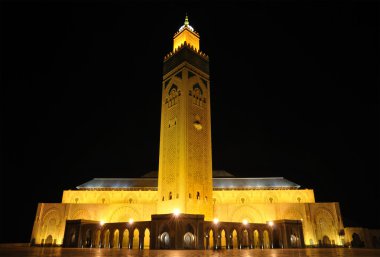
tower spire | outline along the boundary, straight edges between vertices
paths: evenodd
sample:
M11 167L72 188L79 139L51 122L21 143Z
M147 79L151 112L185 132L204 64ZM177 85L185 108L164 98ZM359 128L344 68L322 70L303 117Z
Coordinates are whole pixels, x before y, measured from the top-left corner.
M188 44L193 46L196 50L199 50L199 35L189 23L189 21L187 13L186 14L184 23L174 35L174 38L173 51L182 45L184 42Z
M187 26L189 26L188 16L187 13L186 13L184 25Z

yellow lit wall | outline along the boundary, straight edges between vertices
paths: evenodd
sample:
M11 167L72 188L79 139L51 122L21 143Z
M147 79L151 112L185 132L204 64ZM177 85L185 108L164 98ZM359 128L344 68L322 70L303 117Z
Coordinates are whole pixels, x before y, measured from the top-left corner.
M62 198L62 203L76 203L81 204L85 203L90 204L107 204L130 203L152 203L156 204L157 200L157 191L104 191L96 190L92 191L82 190L64 190Z
M189 63L183 63L163 77L160 141L159 174L158 179L158 214L172 213L177 207L181 212L191 214L204 214L207 220L212 220L212 172L211 131L209 83L209 76Z
M216 217L222 222L241 222L245 219L252 223L265 223L271 220L289 219L294 220L302 220L305 240L306 245L316 244L326 236L340 246L343 242L337 232L343 228L338 203L314 203L313 190L239 190L213 191L214 198L211 202L212 217ZM87 191L83 190L75 191L64 191L63 203L39 203L32 235L38 245L51 234L57 245L62 244L66 220L81 219L111 222L127 222L131 217L136 221L151 221L151 215L159 213L158 208L157 191ZM193 199L187 202L187 211L181 211L188 213L197 213L191 209L201 211L197 205L201 204L199 200ZM175 208L181 200L174 200L168 206ZM105 203L101 203L105 195L109 196ZM270 203L268 196L277 199ZM305 200L298 201L301 195ZM311 197L307 201L306 197ZM170 213L173 209L168 209ZM211 220L208 216L206 220Z
M128 222L131 217L135 221L151 221L151 214L156 214L156 205L155 203L109 204L61 204L57 203L53 204L41 203L38 206L37 213L33 228L32 237L36 244L41 244L42 240L45 241L50 234L57 245L62 245L66 220L73 220L80 219L110 222Z
M241 203L305 203L315 203L314 191L310 189L298 189L296 190L233 190L213 191L213 198L219 203L225 204L226 203L230 204Z
M192 32L187 28L186 27L181 31L174 35L174 38L173 51L179 47L179 46L185 42L191 45L197 50L199 50L199 36L193 32Z
M242 222L244 219L251 223L265 223L272 220L279 220L283 219L296 220L302 220L305 244L308 245L315 245L326 236L333 242L337 245L342 245L342 242L339 237L338 231L343 228L343 224L340 215L339 207L337 203L261 203L263 204L249 203L219 204L216 202L214 206L214 216L221 221L234 222Z

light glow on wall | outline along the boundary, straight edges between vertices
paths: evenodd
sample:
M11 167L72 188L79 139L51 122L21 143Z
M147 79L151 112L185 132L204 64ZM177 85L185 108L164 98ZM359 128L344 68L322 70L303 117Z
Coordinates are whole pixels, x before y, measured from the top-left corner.
M173 211L174 216L176 216L176 217L180 215L180 210L177 208L176 207Z

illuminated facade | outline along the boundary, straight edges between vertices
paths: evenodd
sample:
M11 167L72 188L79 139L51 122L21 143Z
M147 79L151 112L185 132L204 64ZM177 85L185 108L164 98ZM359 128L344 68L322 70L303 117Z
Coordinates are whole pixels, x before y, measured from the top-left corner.
M198 249L229 248L242 248L299 247L315 245L343 245L345 239L342 233L344 229L338 203L316 203L313 190L309 189L300 189L300 186L283 178L236 178L226 171L212 171L210 100L210 89L208 56L199 50L199 34L190 26L186 16L185 23L174 36L174 48L164 59L162 91L160 153L158 172L151 172L140 178L94 179L72 190L64 190L61 203L40 203L38 206L31 239L32 245L61 245L75 247L100 247L147 248L194 248Z

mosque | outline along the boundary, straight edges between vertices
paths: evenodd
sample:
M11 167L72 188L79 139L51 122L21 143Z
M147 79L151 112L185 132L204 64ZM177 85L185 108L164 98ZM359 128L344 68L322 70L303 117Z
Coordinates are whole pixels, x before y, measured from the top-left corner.
M64 190L61 203L39 203L31 237L31 245L77 247L127 248L136 249L224 249L259 248L287 248L311 246L342 246L347 241L338 202L316 203L313 189L303 189L297 184L282 177L238 178L226 171L212 169L211 126L209 63L209 57L200 50L199 35L193 28L186 17L184 24L173 36L173 50L163 58L163 72L159 160L159 169L148 173L140 178L96 178L81 185L77 186L77 190Z

